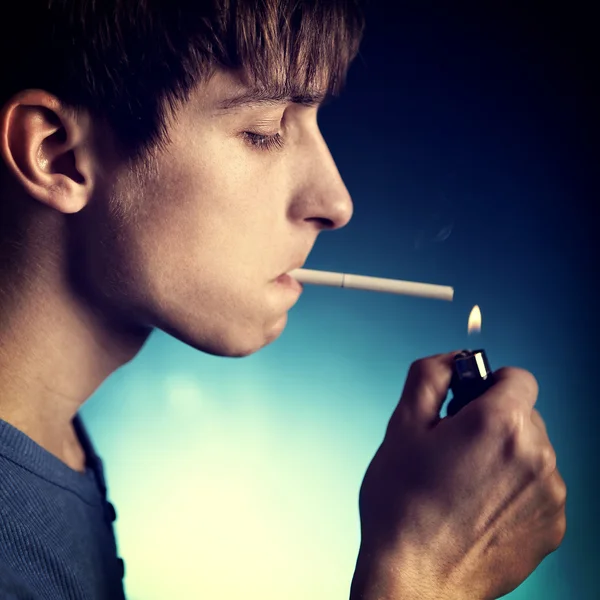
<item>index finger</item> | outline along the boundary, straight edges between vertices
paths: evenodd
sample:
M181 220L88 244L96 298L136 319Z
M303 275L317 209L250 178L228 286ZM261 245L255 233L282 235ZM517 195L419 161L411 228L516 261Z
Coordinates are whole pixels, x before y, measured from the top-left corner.
M451 352L435 355L420 359L411 364L400 399L389 421L388 431L398 429L401 422L410 422L413 426L428 427L439 420L439 412L446 398L451 379L453 359L461 350L456 350Z

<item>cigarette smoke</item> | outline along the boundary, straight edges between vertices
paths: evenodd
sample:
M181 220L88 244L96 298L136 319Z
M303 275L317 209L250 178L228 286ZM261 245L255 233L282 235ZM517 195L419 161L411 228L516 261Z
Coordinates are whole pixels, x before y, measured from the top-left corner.
M455 221L454 216L454 210L443 191L438 201L433 203L433 205L427 213L420 221L414 241L414 250L421 250L430 246L440 244L446 241L450 236L453 230Z

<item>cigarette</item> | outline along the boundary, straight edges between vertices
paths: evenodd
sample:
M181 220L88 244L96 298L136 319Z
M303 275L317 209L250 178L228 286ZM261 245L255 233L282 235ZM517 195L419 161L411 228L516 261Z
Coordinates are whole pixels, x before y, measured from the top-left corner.
M303 269L295 269L288 274L299 282L316 285L366 290L435 299L453 301L454 289L449 286L383 278L342 273Z

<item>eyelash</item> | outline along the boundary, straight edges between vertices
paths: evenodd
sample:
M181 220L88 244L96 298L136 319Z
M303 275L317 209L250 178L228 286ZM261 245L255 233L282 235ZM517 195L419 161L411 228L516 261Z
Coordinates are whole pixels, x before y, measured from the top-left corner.
M284 138L278 133L271 136L247 131L243 133L244 137L251 147L260 151L270 151L280 149L284 146Z

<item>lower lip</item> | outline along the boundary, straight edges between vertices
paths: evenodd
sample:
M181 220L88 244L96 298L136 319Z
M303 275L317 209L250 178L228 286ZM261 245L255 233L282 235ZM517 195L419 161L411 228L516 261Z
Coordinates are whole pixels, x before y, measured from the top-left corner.
M299 293L301 293L303 289L302 284L288 274L283 274L278 277L275 281L277 284L293 289Z

